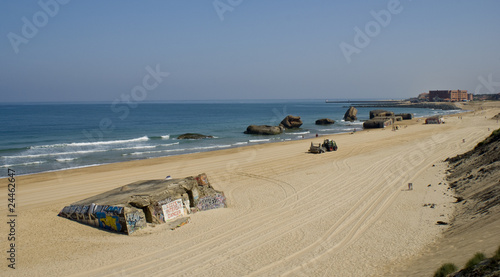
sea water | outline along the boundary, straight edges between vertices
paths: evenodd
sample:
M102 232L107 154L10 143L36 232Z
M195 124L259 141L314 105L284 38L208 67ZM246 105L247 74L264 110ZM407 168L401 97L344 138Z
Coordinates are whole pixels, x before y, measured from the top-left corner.
M322 100L282 101L236 101L220 102L136 103L130 106L123 106L119 109L111 104L79 104L75 103L55 104L0 104L0 168L15 170L17 175L27 174L142 159L216 150L255 144L303 139L321 135L349 132L362 129L362 121L369 118L369 111L376 108L358 108L358 122L344 122L342 118L349 104L327 103ZM288 130L279 135L269 136L243 134L248 125L278 125L286 115L300 116L303 122L301 128L294 130ZM438 114L445 114L454 112L428 109L402 108L386 108L397 113L413 113L416 118ZM180 140L176 138L183 133L200 133L214 138L195 140ZM330 118L336 121L334 125L315 125L315 121L322 118Z

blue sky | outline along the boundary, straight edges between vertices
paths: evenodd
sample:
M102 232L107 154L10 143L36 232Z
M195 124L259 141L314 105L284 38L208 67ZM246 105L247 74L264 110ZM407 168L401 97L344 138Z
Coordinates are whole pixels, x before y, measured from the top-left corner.
M471 92L500 93L500 15L500 1L399 1L393 0L371 1L260 1L252 0L178 1L96 1L43 0L39 1L0 1L0 102L111 101L129 96L138 101L253 99L302 99L407 98L432 89L466 89ZM160 71L160 77L148 76L155 70Z

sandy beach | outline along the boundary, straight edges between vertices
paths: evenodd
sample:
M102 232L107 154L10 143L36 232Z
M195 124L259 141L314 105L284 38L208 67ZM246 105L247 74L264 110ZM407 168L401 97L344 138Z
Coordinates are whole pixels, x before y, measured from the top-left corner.
M500 112L500 104L484 103L484 109L452 116L446 117L446 125L424 125L422 119L403 123L397 132L390 128L327 136L337 142L339 150L318 155L306 153L310 144L322 142L323 138L318 138L258 145L201 153L112 164L93 167L22 176L17 177L16 211L18 215L16 229L16 270L8 268L6 259L8 224L1 224L2 248L1 276L288 276L380 276L409 269L413 261L429 251L442 237L448 226L435 225L437 221L449 222L453 215L455 199L446 182L446 158L468 151L500 126L492 117ZM168 175L181 178L205 172L216 190L223 190L228 200L228 208L192 214L190 223L173 231L161 225L144 229L130 236L104 231L58 217L58 213L64 206L99 193L140 180L161 179ZM432 274L442 261L418 263L412 271L425 276ZM0 188L5 194L0 198L1 216L7 220L7 179L0 179ZM478 247L498 247L498 242L483 241ZM490 249L477 249L463 254L466 260L475 251L490 251ZM413 183L413 190L408 190L408 183Z

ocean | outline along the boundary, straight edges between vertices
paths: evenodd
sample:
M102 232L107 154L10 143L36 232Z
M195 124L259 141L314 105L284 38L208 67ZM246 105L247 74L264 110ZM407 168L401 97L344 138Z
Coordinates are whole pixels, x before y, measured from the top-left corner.
M322 135L349 132L362 129L362 121L369 118L369 111L377 108L358 108L358 122L344 122L342 118L349 104L327 103L323 100L306 100L252 101L153 103L137 103L128 105L96 104L0 104L0 168L11 168L19 175L83 167L134 160L216 150L255 144L294 140L313 137L317 134ZM285 116L289 114L301 117L303 124L300 129L287 131L279 135L272 136L248 135L243 133L249 125L278 125ZM397 113L413 113L416 118L439 114L447 114L457 112L428 109L406 108L386 108ZM176 138L183 133L198 133L212 136L215 138L196 140L180 140ZM315 121L322 118L330 118L336 120L335 124L327 126L315 125Z

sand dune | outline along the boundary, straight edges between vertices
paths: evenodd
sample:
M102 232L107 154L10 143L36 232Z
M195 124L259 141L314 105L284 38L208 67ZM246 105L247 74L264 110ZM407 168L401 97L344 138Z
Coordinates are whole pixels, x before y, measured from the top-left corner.
M131 275L154 276L275 276L279 275L304 276L380 276L391 268L407 264L440 238L447 227L434 224L439 220L446 221L452 216L455 199L447 189L445 178L446 165L444 159L469 150L489 135L488 128L498 128L496 121L487 119L498 113L500 108L494 105L488 109L464 115L462 120L453 115L442 125L423 125L421 121L394 132L389 129L366 131L332 136L339 146L339 151L317 155L306 153L311 141L319 143L321 138L253 146L180 156L128 162L88 168L24 176L18 178L17 270L8 269L5 261L0 271L3 276L127 276ZM128 183L144 179L190 176L206 172L214 187L225 192L229 208L193 214L190 223L174 231L159 226L142 230L131 236L103 231L55 216L65 205ZM7 207L6 196L0 199L0 207ZM0 234L8 234L7 225L2 224ZM4 178L0 184L4 192L7 183ZM406 189L409 182L413 182L413 190ZM423 204L436 204L432 208ZM5 239L2 250L8 245ZM422 271L434 272L434 268Z

